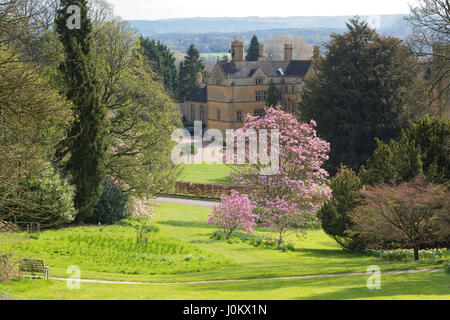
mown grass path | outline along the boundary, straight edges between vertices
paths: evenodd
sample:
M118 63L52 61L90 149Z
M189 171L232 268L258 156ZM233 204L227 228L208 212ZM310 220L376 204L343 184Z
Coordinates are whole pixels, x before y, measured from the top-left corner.
M170 285L197 284L219 283L236 282L278 280L310 279L318 278L341 277L349 277L369 275L371 274L362 273L350 273L324 274L301 276L275 277L271 278L257 278L241 279L209 280L203 281L181 282L164 283L152 282L141 282L119 281L98 280L92 279L80 279L79 282L84 283L96 283L109 284L150 285ZM381 275L404 274L426 273L435 272L441 272L445 270L443 268L439 269L435 269L427 268L429 269L410 270L392 271L388 271L381 273ZM50 277L50 280L64 281L71 280L66 278L56 278Z

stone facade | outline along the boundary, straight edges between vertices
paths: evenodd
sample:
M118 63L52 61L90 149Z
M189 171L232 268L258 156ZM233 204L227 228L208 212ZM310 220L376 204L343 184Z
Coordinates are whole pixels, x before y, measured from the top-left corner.
M232 44L232 58L231 62L218 61L208 77L206 84L200 84L185 98L185 109L183 114L188 121L202 120L208 129L212 128L221 130L225 134L226 129L236 129L242 127L246 114L257 115L265 114L267 93L271 81L276 85L279 104L287 111L293 112L298 98L298 94L302 89L304 79L311 76L313 72L312 61L308 60L292 60L292 45L285 44L285 61L265 61L263 44L261 45L258 61L244 61L244 45L240 39L235 38ZM205 111L201 113L202 107Z

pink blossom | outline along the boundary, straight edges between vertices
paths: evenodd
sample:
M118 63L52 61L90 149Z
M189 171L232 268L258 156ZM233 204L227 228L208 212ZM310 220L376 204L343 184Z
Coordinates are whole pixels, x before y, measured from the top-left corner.
M236 229L240 227L249 232L254 232L253 228L256 224L255 220L257 216L253 212L255 205L252 201L250 201L247 195L240 195L236 190L232 190L229 196L221 195L221 205L213 207L212 211L207 222L209 224L214 224L222 228L227 238L228 239Z

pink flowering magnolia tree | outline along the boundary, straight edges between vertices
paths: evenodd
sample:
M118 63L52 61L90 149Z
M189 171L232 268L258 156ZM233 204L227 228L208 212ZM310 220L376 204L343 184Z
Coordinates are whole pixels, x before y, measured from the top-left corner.
M247 115L242 130L238 130L233 136L237 145L239 141L246 141L245 164L228 164L234 169L231 174L231 178L249 194L249 199L255 202L260 223L269 227L279 234L279 243L280 245L287 230L304 231L306 224L314 218L316 212L323 202L331 197L331 189L327 186L328 174L322 167L328 156L330 149L330 144L319 138L315 130L316 124L313 120L309 123L301 123L292 115L285 112L279 106L267 109L265 117ZM259 153L252 152L251 144L257 137L248 132L260 132L265 129L269 132L278 130L279 141L276 150L279 154L279 163L277 171L267 175L262 173L269 165L264 161ZM273 145L269 142L263 151L270 155ZM228 152L224 157L224 161L230 162L230 155ZM261 137L259 139L257 148L261 149Z
M224 232L226 239L229 239L235 230L240 227L244 229L248 232L254 232L253 228L256 224L255 220L257 216L252 212L255 208L255 204L249 199L247 195L240 195L236 190L232 190L229 196L222 195L220 206L214 206L207 222L209 224L214 224L220 227Z

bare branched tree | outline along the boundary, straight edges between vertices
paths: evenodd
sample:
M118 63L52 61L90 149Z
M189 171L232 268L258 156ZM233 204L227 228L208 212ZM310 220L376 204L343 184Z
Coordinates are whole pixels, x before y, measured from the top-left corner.
M413 35L409 40L411 46L418 56L427 57L431 66L429 95L432 96L431 104L439 100L442 104L448 108L450 101L450 4L449 0L422 0L417 7L411 7L411 14L407 19L411 24L413 28Z
M450 237L450 192L446 186L431 184L422 178L418 177L413 180L397 185L381 184L361 190L360 194L364 197L364 205L357 207L350 216L354 225L353 229L374 248L379 248L388 243L394 243L398 245L413 249L415 259L419 260L419 249L424 246L432 245L440 241L445 243Z

